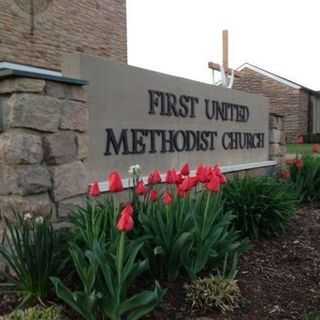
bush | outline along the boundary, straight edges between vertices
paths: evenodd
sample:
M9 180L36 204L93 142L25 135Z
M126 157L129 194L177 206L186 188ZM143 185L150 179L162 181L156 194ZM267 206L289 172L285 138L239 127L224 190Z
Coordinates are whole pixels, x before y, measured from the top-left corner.
M285 229L290 218L295 214L297 202L296 195L288 185L271 177L248 177L240 178L236 177L229 182L223 189L223 197L225 201L226 209L232 211L235 217L233 221L234 228L240 231L243 236L252 239L267 238L282 233Z
M8 270L4 275L6 283L0 284L0 291L16 293L23 298L20 306L24 306L30 303L37 301L41 302L47 297L51 284L49 277L58 275L62 269L64 258L64 249L65 245L60 233L54 231L49 218L37 217L33 217L29 214L22 215L16 214L16 221L11 221L5 219L7 230L7 235L4 243L0 245L0 254L3 258Z
M305 202L320 201L320 158L312 156L303 156L302 159L297 159L293 161L288 162L290 174L288 178L288 182L291 183L294 189L299 196L301 202Z
M6 316L0 317L0 320L62 320L66 320L66 318L62 316L60 309L59 309L55 307L44 308L40 308L34 307L35 308L31 308L24 310L17 310Z

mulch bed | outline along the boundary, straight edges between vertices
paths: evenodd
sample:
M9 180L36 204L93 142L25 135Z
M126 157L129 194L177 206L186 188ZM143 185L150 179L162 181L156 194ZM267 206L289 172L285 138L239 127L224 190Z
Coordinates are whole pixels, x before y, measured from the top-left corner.
M156 320L165 319L192 319L237 320L259 320L284 319L291 320L302 319L305 313L313 311L320 311L320 205L315 207L307 207L300 209L297 216L291 221L286 234L273 240L255 241L251 250L241 258L238 278L242 296L241 306L231 314L222 315L216 312L203 315L190 315L189 308L184 305L181 296L181 289L175 288L169 289L165 303L164 310L152 318Z
M172 284L169 288L165 300L149 319L160 320L195 319L234 320L282 320L289 320L302 319L305 312L320 311L320 205L301 209L298 214L290 223L287 233L280 237L272 240L258 241L252 243L252 250L241 257L238 278L242 296L241 306L232 313L224 315L218 312L213 312L202 315L191 315L189 306L184 304L184 292L182 283ZM0 295L0 315L6 313L12 309L13 301Z

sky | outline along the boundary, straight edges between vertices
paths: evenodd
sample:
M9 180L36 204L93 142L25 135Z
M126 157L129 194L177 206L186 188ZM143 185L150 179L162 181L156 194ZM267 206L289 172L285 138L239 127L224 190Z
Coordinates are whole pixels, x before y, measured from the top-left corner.
M320 78L318 74L320 70L320 0L314 0L167 0L127 0L128 56L129 64L147 69L204 82L210 83L212 78L211 72L207 66L208 61L222 63L222 29L229 29L229 66L235 69L246 61L315 90L320 90Z

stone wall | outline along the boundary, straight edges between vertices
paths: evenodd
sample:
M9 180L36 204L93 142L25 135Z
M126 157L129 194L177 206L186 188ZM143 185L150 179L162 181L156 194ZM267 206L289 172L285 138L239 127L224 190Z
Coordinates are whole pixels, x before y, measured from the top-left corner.
M308 131L308 105L309 95L304 89L295 89L254 71L248 68L244 68L241 72L241 78L235 78L234 89L256 94L261 94L268 98L270 102L271 112L284 116L284 127L288 142L293 144L296 140L298 135L305 135Z
M10 215L13 209L38 215L47 215L52 214L53 219L58 220L63 219L73 205L82 204L83 199L82 195L86 193L88 184L87 173L84 163L88 154L88 107L85 89L81 86L39 79L23 78L0 79L0 208L1 216Z
M287 151L286 144L286 134L284 126L285 126L284 121L284 116L274 113L270 113L270 124L269 122L270 129L269 134L270 152L270 160L277 160L279 163L284 160Z
M110 58L123 63L127 62L126 0L35 0L35 11L33 33L29 1L19 0L0 0L0 60L61 70L61 58L64 53L82 53L97 56ZM46 6L47 1L50 5Z

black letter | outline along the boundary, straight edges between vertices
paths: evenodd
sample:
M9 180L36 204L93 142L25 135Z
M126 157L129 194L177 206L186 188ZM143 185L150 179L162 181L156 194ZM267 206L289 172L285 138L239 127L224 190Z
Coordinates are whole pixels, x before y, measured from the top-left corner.
M104 154L107 156L108 155L112 155L111 151L110 153L110 148L111 144L112 144L115 154L119 154L121 147L121 143L123 146L123 150L122 154L128 154L130 153L128 147L128 139L127 134L128 130L126 129L122 129L120 135L119 141L117 142L113 129L107 127L106 131L107 135L106 140L106 149Z

